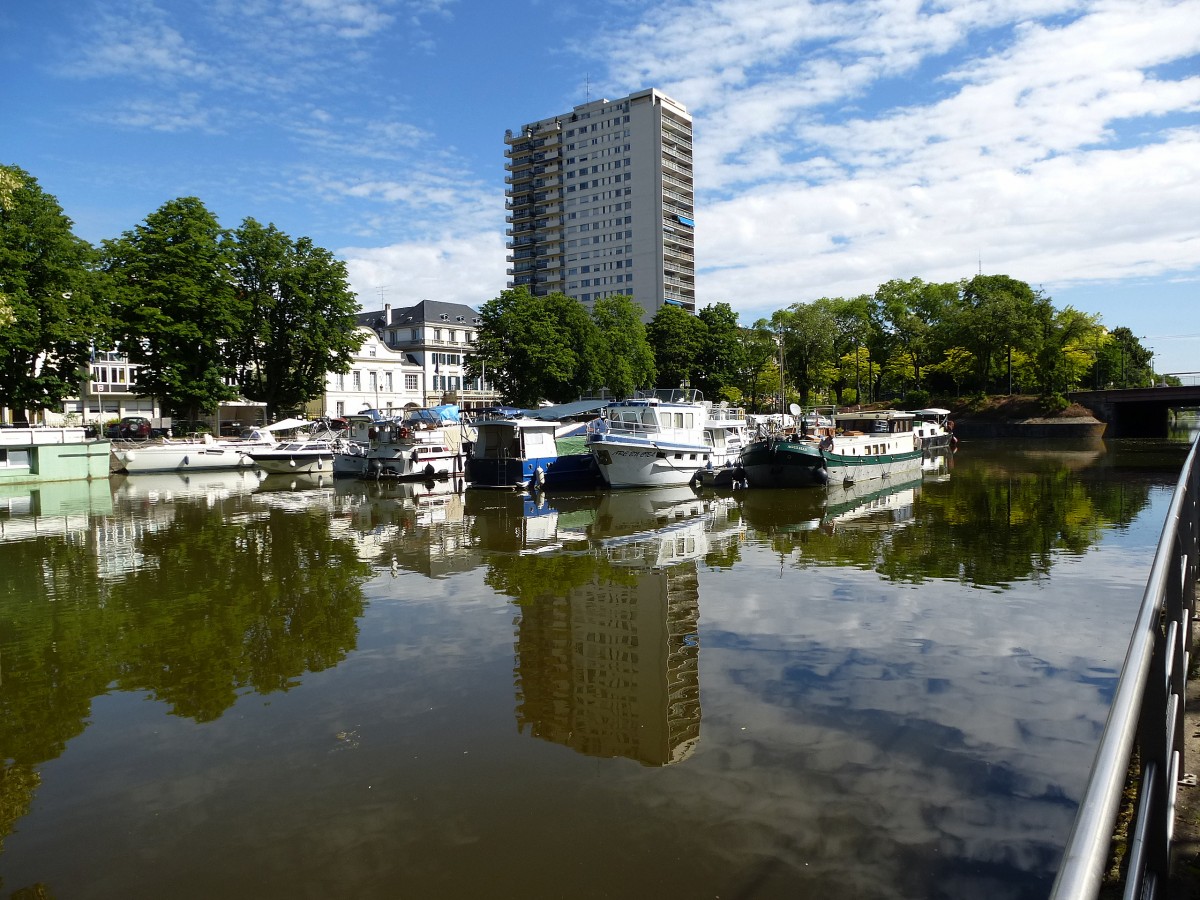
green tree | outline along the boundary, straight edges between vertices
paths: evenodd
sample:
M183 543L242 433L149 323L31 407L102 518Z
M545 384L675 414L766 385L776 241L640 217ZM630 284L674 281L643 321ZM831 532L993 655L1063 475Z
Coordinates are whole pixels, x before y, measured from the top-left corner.
M546 298L533 296L524 285L506 290L481 306L477 345L466 363L469 377L480 377L485 373L504 401L520 406L531 407L544 399L549 399L577 376L578 356L570 342L570 336Z
M873 298L878 320L891 339L892 357L890 369L895 372L904 372L903 379L919 389L923 387L922 373L925 368L939 360L942 351L937 340L937 324L945 320L947 311L958 298L958 286L954 284L929 284L915 277L907 281L892 280L878 287Z
M44 192L32 176L14 166L0 166L0 405L25 412L59 407L65 398L76 395L95 340L103 342L107 320L95 289L94 248L71 232L72 224L54 197Z
M647 326L647 337L654 354L660 387L671 388L691 382L697 370L696 362L700 357L705 344L707 325L701 320L679 307L669 304L661 307Z
M1150 376L1150 364L1152 356L1149 350L1140 343L1141 339L1133 334L1129 328L1123 326L1113 329L1110 333L1111 340L1104 350L1107 359L1106 370L1111 373L1110 381L1118 388L1147 386Z
M698 312L698 317L705 325L704 341L701 350L693 383L700 388L706 398L716 401L723 399L734 399L730 395L731 389L737 390L741 380L741 374L746 367L746 351L741 341L737 314L728 303L723 302L706 306Z
M236 232L235 275L243 298L248 304L248 326L230 343L242 390L248 399L266 403L268 417L273 420L281 411L297 408L323 392L328 372L348 372L353 352L362 344L355 324L356 297L349 287L345 265L306 237L294 241L276 227L247 218Z
M1060 398L1068 391L1077 387L1091 364L1090 347L1096 345L1103 331L1098 315L1087 315L1069 306L1061 310L1055 310L1046 298L1039 306L1039 322L1041 329L1041 340L1037 358L1037 388L1044 398Z
M616 397L627 397L639 388L653 387L656 379L654 355L647 339L645 326L641 319L641 311L628 296L615 295L598 300L593 304L592 315L599 334L598 364L602 383Z
M1014 348L1033 352L1038 335L1036 307L1037 297L1028 284L1004 275L977 275L964 284L956 310L955 331L957 342L972 352L979 364L977 373L982 391L989 388L995 364L1001 365L998 371L1005 372L1004 388L1011 393L1011 353Z
M138 367L138 395L158 397L170 412L193 418L237 396L234 341L248 329L248 303L236 290L234 247L230 236L198 198L188 197L169 201L132 230L103 244L104 267L115 308L115 332L121 348Z
M543 299L544 306L554 321L570 362L559 376L553 379L547 378L543 388L543 397L555 403L562 403L577 399L582 394L593 391L601 385L603 378L600 366L600 334L595 322L580 302L560 292L553 292Z
M854 402L859 404L862 393L863 380L868 371L866 346L874 326L871 316L872 296L863 294L850 299L832 298L827 300L834 322L834 352L840 362L832 382L838 404L843 403L843 395L852 383L854 390Z
M802 405L808 405L813 394L829 386L835 375L834 341L836 329L832 300L823 298L810 303L797 303L782 311L777 312L773 318L777 328L783 336L785 363L799 393Z
M739 337L744 363L738 383L749 410L758 411L766 405L766 401L778 395L780 388L778 361L778 340L767 319L759 319L749 328L740 329Z

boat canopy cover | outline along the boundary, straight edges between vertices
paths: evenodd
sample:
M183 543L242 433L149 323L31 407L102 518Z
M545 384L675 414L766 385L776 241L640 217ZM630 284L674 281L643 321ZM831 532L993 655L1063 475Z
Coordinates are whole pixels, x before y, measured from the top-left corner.
M276 431L293 429L310 426L312 423L306 420L294 418L288 418L270 425L264 426L259 429L261 431L272 432Z
M458 405L451 404L437 406L421 409L415 409L408 411L405 415L406 420L415 420L423 422L456 423L460 422L460 410Z
M570 403L555 405L533 409L522 410L525 414L533 418L556 420L562 420L594 415L607 407L612 401L608 399L587 399Z

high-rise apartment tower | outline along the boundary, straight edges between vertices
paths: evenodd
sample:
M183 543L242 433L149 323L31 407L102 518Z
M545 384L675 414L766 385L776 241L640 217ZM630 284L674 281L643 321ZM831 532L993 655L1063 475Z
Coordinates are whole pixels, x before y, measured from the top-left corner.
M535 296L561 291L590 307L595 300L615 294L631 295L647 321L665 304L673 304L695 313L694 214L691 118L683 105L649 88L618 100L597 100L575 107L570 113L543 119L506 133L506 205L510 286L527 286Z

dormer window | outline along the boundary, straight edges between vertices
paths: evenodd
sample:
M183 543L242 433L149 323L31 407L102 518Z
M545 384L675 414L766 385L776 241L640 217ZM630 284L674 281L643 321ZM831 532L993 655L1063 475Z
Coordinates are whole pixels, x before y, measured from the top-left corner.
M440 315L440 319L443 321L449 321L449 317L448 315L444 313Z

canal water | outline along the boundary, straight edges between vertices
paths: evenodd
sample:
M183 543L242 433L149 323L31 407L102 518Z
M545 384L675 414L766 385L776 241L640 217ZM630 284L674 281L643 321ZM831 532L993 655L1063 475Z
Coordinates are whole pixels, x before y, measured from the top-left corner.
M966 442L911 481L855 490L696 492L692 488L528 497L436 486L259 478L252 472L114 478L109 484L47 485L0 500L0 896L70 898L797 898L1040 898L1048 894L1089 768L1187 443L1172 441L1074 444Z

